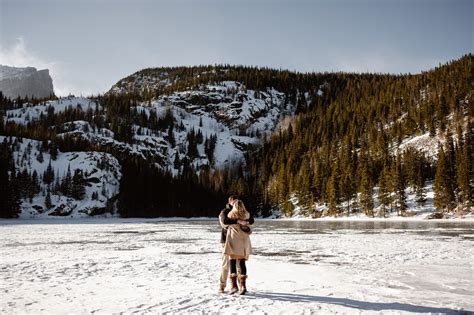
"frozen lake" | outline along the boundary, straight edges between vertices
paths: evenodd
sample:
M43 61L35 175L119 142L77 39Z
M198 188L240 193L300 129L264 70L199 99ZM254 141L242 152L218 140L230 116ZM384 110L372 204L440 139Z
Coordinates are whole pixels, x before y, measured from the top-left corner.
M93 219L64 221L52 220L0 220L0 313L132 313L201 312L290 314L320 312L361 313L442 313L455 314L474 311L474 222L407 222L297 221L257 220L251 237L255 252L248 262L248 296L232 296L217 293L221 258L220 229L217 220L160 222L156 220Z

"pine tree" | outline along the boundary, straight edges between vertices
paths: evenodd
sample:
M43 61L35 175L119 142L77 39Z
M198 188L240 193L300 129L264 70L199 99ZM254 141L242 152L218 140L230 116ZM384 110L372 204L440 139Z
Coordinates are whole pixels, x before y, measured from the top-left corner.
M326 186L325 181L325 177L323 173L323 166L321 162L322 161L316 161L314 166L313 185L313 193L315 201L320 202L325 198L325 190Z
M425 180L423 172L423 165L419 164L419 166L416 173L415 190L415 200L418 205L420 207L424 205L426 201L426 194L424 188L425 184Z
M44 159L42 151L40 149L39 153L36 158L39 163L43 163Z
M293 216L294 208L293 203L291 201L287 200L283 202L283 211L286 216L289 217Z
M338 193L336 175L331 175L327 183L326 192L328 200L328 214L331 215L336 215L339 213L338 202L339 204Z
M200 129L199 129L197 133L196 134L196 139L195 137L197 144L202 144L204 140L203 135Z
M341 166L341 178L339 184L339 189L341 194L341 198L346 202L346 207L347 215L350 215L351 208L350 203L354 196L356 190L355 186L354 173L355 156L353 156L353 151L352 147L347 140L345 146L346 148L342 157Z
M71 196L76 199L78 200L82 200L85 196L85 179L84 179L82 170L78 169L76 169L74 173L74 175L72 179L72 187Z
M46 170L45 171L43 175L43 181L45 184L50 185L54 180L54 171L51 164L51 159L50 159Z
M36 170L34 170L32 176L32 184L34 188L34 193L37 194L40 190L40 186L38 180L38 175Z
M58 194L61 190L61 183L60 179L59 170L57 170L55 177L55 179L54 184L52 188L52 192L55 194Z
M63 178L61 182L61 187L60 191L65 195L68 196L72 196L72 177L71 173L70 164L68 164L68 168L66 174Z
M280 166L276 180L277 190L276 188L277 194L277 201L280 203L286 202L289 198L289 193L290 193L288 185L289 180L286 172L286 168L285 164L281 163Z
M456 148L453 141L453 137L450 131L448 130L446 137L446 149L445 154L447 158L446 160L449 172L450 178L451 176L453 190L455 194L455 200L456 198L456 187L457 180L456 176L457 174L456 153Z
M409 183L413 190L415 194L415 200L418 206L423 206L426 201L426 196L424 188L425 184L425 175L424 171L426 162L424 157L422 153L414 150L408 159L405 153L404 159L405 167Z
M195 130L191 130L188 134L187 138L188 142L187 154L190 159L192 160L198 157L199 156L199 152L198 152L196 135L194 131Z
M473 191L473 175L470 169L472 162L471 158L472 154L470 146L472 143L468 137L467 141L463 141L462 136L459 136L458 139L459 150L457 151L457 155L456 159L457 163L457 183L459 194L459 202L468 207L472 205Z
M308 160L304 159L301 164L300 169L298 173L297 184L297 194L299 203L302 208L302 214L305 215L308 209L311 205L310 194L311 196L311 181L312 183L311 173Z
M327 183L326 194L327 192L328 201L329 205L328 209L329 211L329 215L335 215L339 214L340 209L339 208L340 198L339 183L340 181L339 164L336 158L331 171L331 175Z
M50 189L48 189L47 192L45 199L45 206L47 209L51 209L53 206L52 202L51 201Z
M446 155L443 147L440 146L438 154L438 159L437 163L435 179L434 184L434 204L437 209L443 212L449 212L454 208L455 198L453 186L453 180L450 174L450 167L449 156Z
M384 217L386 216L387 208L389 207L390 203L390 194L388 186L389 186L387 177L389 174L389 169L388 167L385 163L382 172L380 173L378 185L378 198L380 205L380 209L379 216L383 216Z
M168 129L168 140L171 146L174 147L176 143L174 135L173 126L174 126L172 123Z
M405 170L402 162L400 154L397 154L396 160L393 165L392 172L393 187L395 190L394 201L395 207L397 210L398 215L405 215L407 208L405 189L407 188Z
M12 153L8 144L4 143L0 143L0 213L0 218L13 218L17 217L20 212L20 206L21 202L19 193L18 192L17 182L15 179L15 168Z
M345 170L341 176L340 187L341 194L346 204L346 207L347 215L350 215L351 209L351 200L354 196L354 185L353 174L350 166L345 166Z
M373 217L374 213L373 208L374 208L373 195L373 186L371 178L366 159L367 158L363 157L363 161L361 163L361 170L360 174L361 176L360 191L361 189L360 198L360 204L366 215Z
M56 144L52 143L50 145L50 149L49 154L50 152L51 158L52 160L56 160L57 158L58 150Z
M209 164L212 165L214 164L214 154L217 141L217 136L215 135L211 135L210 138L206 138L205 144L204 146L206 155L209 161Z
M178 151L175 152L175 156L174 160L173 165L175 169L179 170L181 166L181 160L180 160Z

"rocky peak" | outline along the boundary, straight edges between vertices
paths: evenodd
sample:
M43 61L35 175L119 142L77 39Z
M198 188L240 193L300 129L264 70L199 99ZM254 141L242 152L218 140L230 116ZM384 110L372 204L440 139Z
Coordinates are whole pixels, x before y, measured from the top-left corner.
M12 67L4 65L0 65L0 90L6 97L15 98L19 96L23 97L27 96L29 97L33 96L37 98L42 98L47 97L54 93L53 88L53 82L48 69L38 70L33 67L26 67L22 68L18 67Z

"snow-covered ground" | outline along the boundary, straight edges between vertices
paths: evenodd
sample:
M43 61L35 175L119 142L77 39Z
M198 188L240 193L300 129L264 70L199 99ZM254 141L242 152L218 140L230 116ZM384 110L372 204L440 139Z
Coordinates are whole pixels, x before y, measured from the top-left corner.
M343 313L441 313L456 314L462 311L474 311L474 273L473 269L474 239L474 225L472 221L441 222L377 222L257 220L251 237L255 252L248 262L248 296L232 296L217 293L221 253L218 220L183 221L122 219L80 219L66 222L62 220L21 220L0 221L0 312L5 314L20 313L168 313L235 313L278 314Z

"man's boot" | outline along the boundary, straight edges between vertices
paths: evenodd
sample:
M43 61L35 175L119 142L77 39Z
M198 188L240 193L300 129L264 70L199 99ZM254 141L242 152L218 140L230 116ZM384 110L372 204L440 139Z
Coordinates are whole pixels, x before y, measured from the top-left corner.
M231 286L229 293L230 294L234 294L238 291L237 280L237 274L230 274Z
M247 291L246 287L246 283L247 275L239 275L239 282L240 290L239 294L241 295L245 295Z

